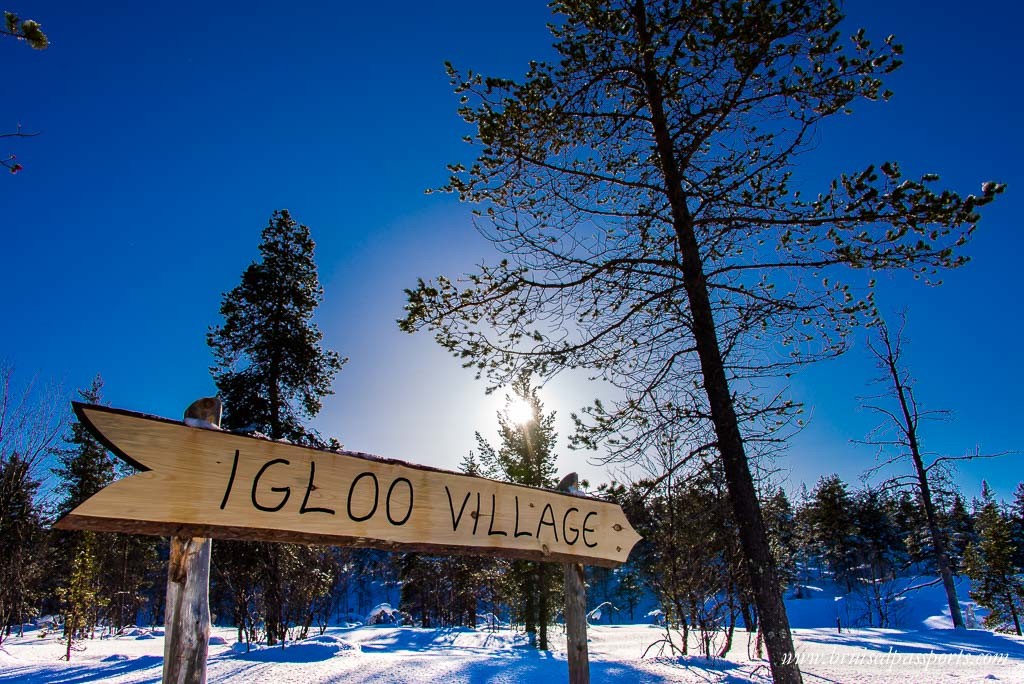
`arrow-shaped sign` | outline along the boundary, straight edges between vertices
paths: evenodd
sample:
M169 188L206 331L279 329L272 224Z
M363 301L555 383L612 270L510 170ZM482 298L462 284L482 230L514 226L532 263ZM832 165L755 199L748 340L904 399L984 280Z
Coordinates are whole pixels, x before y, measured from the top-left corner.
M227 432L194 428L175 421L107 407L74 403L77 416L112 452L143 471L108 485L60 520L57 528L152 534L365 546L397 550L443 553L485 553L489 555L610 566L624 562L639 538L619 506L606 501L506 483L350 452L324 451Z

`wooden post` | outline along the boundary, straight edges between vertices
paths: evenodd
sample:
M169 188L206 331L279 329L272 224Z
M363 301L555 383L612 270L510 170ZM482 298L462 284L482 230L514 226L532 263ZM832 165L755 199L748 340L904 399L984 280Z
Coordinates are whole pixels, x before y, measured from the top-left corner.
M165 611L165 638L162 683L167 684L206 684L206 664L211 622L209 606L209 579L212 541L207 538L172 536L171 542ZM185 410L185 422L195 427L219 428L222 408L221 401L215 397L198 399Z
M564 615L566 623L569 684L589 684L589 657L587 639L586 596L583 565L579 563L563 563L565 600ZM576 488L578 480L576 472L564 477L558 486L559 490L574 494L580 491Z

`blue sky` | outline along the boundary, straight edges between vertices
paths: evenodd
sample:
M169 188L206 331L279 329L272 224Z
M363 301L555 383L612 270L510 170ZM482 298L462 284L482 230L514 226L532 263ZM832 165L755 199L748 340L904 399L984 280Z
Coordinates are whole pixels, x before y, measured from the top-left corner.
M213 393L205 331L217 322L220 298L255 256L260 231L274 209L287 208L313 231L326 299L317 316L328 346L351 358L316 425L351 448L443 467L454 467L472 446L474 429L492 433L497 402L426 335L406 336L393 324L416 277L461 273L492 252L471 228L468 209L449 197L422 193L445 182L445 162L467 159L463 128L442 66L444 59L486 73L519 77L529 60L550 55L544 2L241 3L23 2L1 6L41 22L53 45L45 53L0 40L5 89L0 104L0 131L17 125L43 134L30 140L0 140L0 154L15 153L25 170L0 179L4 306L0 356L15 364L19 377L53 378L69 388L85 386L98 371L106 380L106 398L116 406L176 417L195 398ZM1016 30L1024 12L1010 0L978 4L916 1L847 3L849 32L861 25L880 40L892 32L906 46L906 65L889 81L896 97L824 127L802 172L822 179L884 159L898 159L909 174L938 171L946 184L962 192L976 191L985 179L1009 183L1009 191L987 210L969 251L974 261L934 289L895 278L884 282L880 301L889 308L910 308L908 356L923 404L955 411L951 422L927 426L927 447L951 455L1021 449L1021 308L1015 288L1024 240L1017 221L1021 208L1020 67ZM860 343L843 359L806 370L793 380L792 395L813 408L811 423L779 462L791 488L833 471L854 482L875 461L871 449L850 445L876 422L856 407L873 371ZM1024 476L1020 455L961 466L960 483L972 495L985 477L1005 497ZM563 418L599 392L576 376L551 385L544 396ZM605 472L563 447L560 465L601 481Z

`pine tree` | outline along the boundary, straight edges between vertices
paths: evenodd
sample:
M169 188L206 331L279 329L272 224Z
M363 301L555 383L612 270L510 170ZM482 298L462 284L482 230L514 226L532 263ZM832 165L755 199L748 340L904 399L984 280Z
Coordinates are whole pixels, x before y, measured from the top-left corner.
M949 546L949 559L953 568L959 572L963 561L963 557L967 547L972 541L976 541L973 521L968 511L964 499L958 491L954 498L948 514ZM1024 548L1024 536L1018 544L1018 548ZM1024 566L1024 556L1017 565Z
M889 627L896 596L892 581L898 572L906 563L906 554L901 532L892 518L884 495L875 490L869 489L855 493L853 515L856 532L853 551L854 565L855 591L864 599L869 626Z
M0 460L0 560L0 645L14 626L20 626L35 614L34 604L43 570L42 561L46 551L42 508L37 498L40 482L31 475L28 461L17 454Z
M477 432L476 436L480 449L479 461L484 472L508 481L533 487L553 488L557 484L554 448L557 436L554 430L555 412L544 414L537 388L532 387L528 376L522 376L512 384L513 396L507 396L505 409L498 412L500 448L496 450ZM513 416L514 408L523 403L529 408L520 416ZM522 422L515 422L518 417Z
M111 597L124 590L135 596L141 577L128 577L117 571L118 562L115 558L119 549L136 543L119 534L53 530L55 578L64 595L80 597L85 589L80 584L88 580L73 576L76 566L80 575L87 570L91 573L88 590L96 594L90 598L90 605L109 605ZM65 447L57 451L58 465L53 472L61 479L57 490L64 495L58 504L58 515L65 515L116 479L118 472L116 461L103 444L79 420L71 422L69 434L65 438ZM102 404L103 379L98 374L88 387L79 391L79 399L86 404ZM120 628L126 622L134 622L134 613L128 617L129 606L120 595L115 620ZM76 620L100 620L99 610L83 611L75 609L74 616ZM152 539L138 543L154 549ZM88 623L90 633L95 629L96 622ZM71 586L77 581L80 586Z
M932 549L925 514L919 499L906 490L899 490L888 502L892 519L900 532L910 563L928 565L933 559Z
M323 397L333 393L330 385L345 361L335 351L321 349L322 334L311 319L323 296L314 259L314 244L308 227L296 223L286 210L275 211L263 233L259 248L261 259L251 264L242 274L241 283L225 295L220 309L224 322L209 332L207 340L213 351L216 362L211 371L224 404L223 427L230 430L257 430L274 439L287 439L296 443L315 445L324 443L319 436L304 426L304 420L314 418L320 410Z
M631 624L635 619L635 611L643 597L643 588L640 573L632 563L626 563L613 571L616 578L615 598L628 610L629 618Z
M798 543L794 511L785 492L781 487L762 504L762 509L766 527L773 554L777 564L780 582L785 585L794 580L797 576Z
M613 383L624 399L585 412L577 436L583 445L606 444L612 457L638 459L671 427L689 431L693 448L714 443L721 458L734 516L763 623L772 673L779 683L801 680L750 465L761 436L780 427L797 406L783 395L748 392L753 378L778 377L796 364L843 352L846 338L874 307L865 272L901 269L922 276L966 263L959 249L974 231L979 209L1004 190L1000 183L983 183L980 197L937 188L935 174L910 179L891 161L824 179L816 172L802 184L794 176L801 154L812 149L821 124L867 101L889 98L884 79L901 64L902 48L890 38L874 46L862 30L843 41L838 0L734 1L576 0L552 3L555 60L533 61L521 81L449 70L478 154L471 164L452 164L448 190L479 206L481 232L505 257L461 278L422 282L409 293L404 330L431 329L439 343L500 386L527 367L547 378L566 368L582 368Z
M90 554L98 569L98 599L109 611L102 616L110 628L115 631L135 624L137 616L152 588L154 572L159 563L157 550L160 540L152 537L115 533L97 533L92 536L95 542ZM65 440L67 447L58 451L58 466L54 471L61 479L58 490L64 495L58 506L59 515L66 514L118 477L130 475L134 470L131 466L116 461L86 427L76 419L71 425L70 433ZM52 544L57 548L55 568L60 584L66 587L70 581L69 572L74 558L83 551L79 548L84 536L77 532L54 531ZM88 388L78 392L82 402L102 405L102 378L97 375Z
M853 510L853 501L847 489L847 485L836 475L820 478L813 492L808 515L811 528L811 539L819 557L832 570L835 581L846 585L847 591L852 590L854 579L853 570L855 563L856 526L852 516Z
M641 481L629 487L612 485L599 491L621 505L634 526L644 539L631 556L643 579L658 601L665 616L665 639L661 642L675 653L687 655L691 636L697 636L701 654L718 657L729 649L737 618L742 614L749 630L758 622L751 608L750 582L740 563L738 534L724 490L721 470L711 463L705 463L684 475L678 471L652 482ZM723 633L724 641L716 648L713 640ZM669 630L678 631L678 640Z
M82 423L76 420L72 423L70 435L65 440L67 447L58 452L59 465L54 471L61 481L58 491L64 494L58 508L59 515L65 515L114 480L117 473L115 461L106 448ZM97 375L88 388L79 391L80 401L89 404L102 404L103 379Z
M1017 636L1022 635L1021 613L1024 608L1024 580L1021 576L1022 568L1014 564L1015 549L1011 521L1000 509L986 484L983 488L983 498L975 520L979 537L978 542L970 544L965 552L964 571L972 581L971 597L991 612L985 619L985 625L994 629L1004 629L1010 621Z
M964 629L965 625L956 591L953 575L954 567L949 558L947 530L943 528L941 499L945 493L941 486L945 463L973 457L933 459L929 460L923 446L923 421L936 418L949 412L923 410L915 397L914 382L903 363L905 316L895 335L891 334L885 321L876 314L875 339L869 339L867 345L881 374L874 382L882 384L886 388L882 394L874 397L865 406L883 417L882 423L873 430L864 443L876 445L881 453L890 449L894 450L886 464L909 461L910 474L890 478L889 484L908 485L914 489L926 522L930 559L942 580L954 628Z
M207 336L216 364L210 369L225 407L221 426L228 430L260 432L272 438L313 446L329 445L320 435L306 427L305 421L318 415L324 397L332 393L331 383L347 359L321 347L322 334L311 320L323 296L314 258L314 244L308 227L293 220L287 210L275 211L261 235L259 260L249 265L242 275L240 284L224 295L220 310L224 322L210 331ZM264 598L264 621L269 645L286 638L289 610L287 576L312 563L327 573L326 561L313 550L298 545L227 542L220 545L213 559L219 574L237 595L234 613L237 619L257 589L248 583L255 578L245 569L254 565L260 568L259 580Z
M100 609L104 603L99 591L99 568L96 556L98 544L97 535L91 532L82 532L71 564L68 584L57 591L62 607L62 614L64 625L64 638L66 642L66 650L65 659L70 661L75 642L84 637L87 631L92 632L96 626Z
M141 611L148 600L152 603L162 602L162 597L156 600L156 593L163 593L155 580L158 575L167 573L160 561L158 549L161 542L160 538L149 536L117 533L104 536L107 545L97 554L102 578L101 592L110 629L115 632L135 625Z
M794 514L794 529L796 549L796 584L794 597L800 599L805 598L805 586L810 582L812 568L817 569L820 575L821 566L817 558L817 553L813 537L813 527L810 520L811 502L810 493L805 483L801 483L798 495L797 504Z
M498 412L500 447L495 450L478 432L476 436L480 449L480 463L483 472L489 476L532 487L553 488L557 483L554 451L557 435L554 430L555 412L546 414L536 388L532 386L529 377L524 375L518 378L512 385L514 396L507 396L505 409ZM536 637L536 645L541 650L548 650L547 630L557 609L557 596L561 589L561 569L548 563L515 560L511 564L511 569L506 575L509 597L518 604L512 610L521 617L532 645ZM518 404L526 407L517 423L513 408Z
M1013 541L1016 551L1014 558L1015 565L1024 568L1024 482L1020 482L1017 486L1012 504L1010 510Z

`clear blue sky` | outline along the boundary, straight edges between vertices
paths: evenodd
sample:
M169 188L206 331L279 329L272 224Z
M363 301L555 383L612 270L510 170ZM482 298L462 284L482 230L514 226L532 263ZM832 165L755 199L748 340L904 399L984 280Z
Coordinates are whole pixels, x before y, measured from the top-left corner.
M274 209L287 208L313 231L326 299L317 316L328 346L351 358L316 425L354 449L451 468L473 447L473 430L493 431L496 401L427 336L403 336L393 322L402 315L403 290L421 276L461 272L492 253L470 226L468 208L447 197L422 192L445 181L445 162L466 159L462 125L441 64L446 60L487 73L519 77L530 59L550 55L546 6L541 2L241 3L21 2L0 6L41 22L53 45L41 54L7 39L0 42L5 91L0 102L0 131L22 125L43 134L30 140L0 140L0 154L16 153L25 171L0 178L0 227L4 290L0 356L15 364L19 377L54 378L69 388L85 386L97 371L106 379L106 398L116 406L176 417L195 398L213 393L205 331L217 321L220 298L255 256L259 233ZM847 2L849 32L861 25L879 40L891 32L906 46L906 65L889 81L896 98L824 128L805 169L811 179L894 158L911 174L935 171L954 189L971 193L989 178L1010 184L1007 193L985 212L968 264L935 290L893 279L880 293L888 308L910 307L909 357L924 404L955 411L952 422L928 427L926 446L944 454L1022 449L1019 267L1024 241L1018 222L1023 207L1019 30L1023 12L1016 2ZM805 371L793 381L793 396L813 407L813 420L779 464L789 473L789 486L835 471L853 482L873 463L873 451L849 444L875 422L855 407L872 371L859 344L846 358ZM1005 497L1024 476L1020 455L962 466L961 483L973 495L984 477ZM544 395L564 419L599 390L569 377ZM560 470L577 469L597 482L607 476L563 447Z

